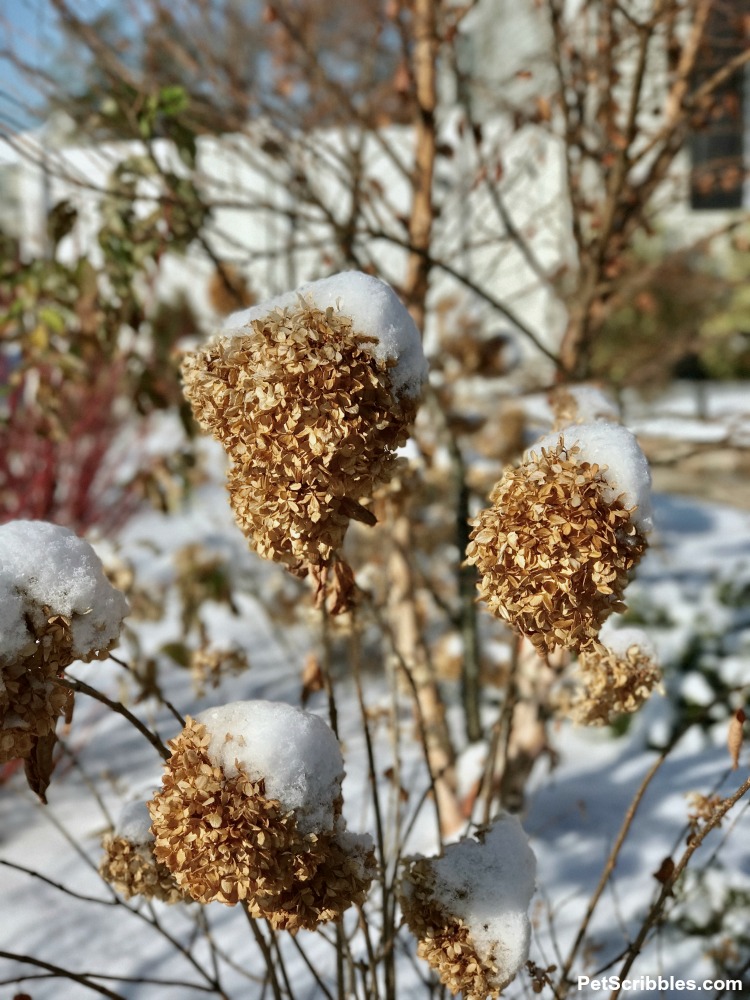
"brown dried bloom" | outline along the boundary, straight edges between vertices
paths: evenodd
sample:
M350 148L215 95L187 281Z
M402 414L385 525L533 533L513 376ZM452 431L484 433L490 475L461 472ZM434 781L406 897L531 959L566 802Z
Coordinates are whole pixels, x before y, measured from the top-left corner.
M189 897L180 889L171 872L162 864L155 859L151 845L146 843L136 843L126 837L118 836L106 836L102 843L105 854L99 865L99 874L109 883L126 899L136 896L159 900L169 904L189 901Z
M201 426L220 440L233 463L227 477L230 500L237 522L262 557L282 562L298 574L328 564L341 546L350 518L374 524L373 515L359 503L391 475L395 450L404 443L417 408L417 394L393 386L394 359L376 357L375 338L357 328L350 317L331 306L323 309L301 296L295 303L270 309L267 315L252 319L236 335L219 337L198 353L186 356L182 368L186 395Z
M251 780L238 765L235 776L229 776L209 758L210 737L204 724L189 718L183 732L169 744L173 752L165 768L163 786L148 805L155 837L154 854L173 874L177 884L195 900L206 903L216 900L231 905L243 901L252 915L266 918L276 928L294 931L338 918L349 905L362 901L374 873L373 853L340 827L319 833L301 833L293 810L284 811L279 801L265 797L265 780Z
M528 958L530 927L527 910L534 891L536 863L519 821L508 814L502 814L491 827L477 834L478 840L468 839L449 846L441 858L418 858L410 861L402 880L399 898L405 921L418 940L418 955L437 971L441 981L454 995L461 992L466 1000L483 1000L487 997L496 998L515 977Z
M630 572L641 557L647 542L632 516L634 508L626 506L614 493L599 464L585 460L578 444L566 444L562 435L556 443L527 453L518 468L508 468L490 495L491 505L474 520L466 561L477 566L481 576L478 592L491 611L529 637L539 651L550 651L559 646L577 650L594 641L603 622L613 611L622 610L621 598Z
M74 661L69 619L51 614L42 625L34 629L35 638L8 664L0 664L0 716L2 723L0 730L0 764L16 758L28 758L38 738L54 733L58 718L64 713L70 702L73 693L55 682L63 670Z
M560 705L561 710L579 724L591 726L609 725L617 715L634 713L646 702L661 680L661 671L648 650L635 643L616 651L603 645L599 642L593 642L579 657L573 692L564 692Z
M689 806L688 819L692 835L700 832L702 826L714 819L716 812L722 804L723 800L720 794L716 793L709 795L699 792L691 792L687 795Z

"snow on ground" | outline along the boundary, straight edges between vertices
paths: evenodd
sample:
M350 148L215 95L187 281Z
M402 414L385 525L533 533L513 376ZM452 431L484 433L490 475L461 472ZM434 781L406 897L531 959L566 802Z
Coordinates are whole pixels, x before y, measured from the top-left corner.
M688 730L648 788L590 928L594 941L575 969L589 975L622 951L659 886L652 873L685 842L689 792L726 794L738 786L747 770L747 749L739 772L731 773L725 743L727 720L738 696L729 689L750 680L750 514L663 494L655 498L653 545L628 593L632 623L647 630L665 665L668 698L656 696L619 738L608 731L583 731L562 723L553 730L554 769L546 759L535 769L524 827L538 860L538 891L532 903L531 958L539 965L559 965L566 954L634 792L675 725L674 698L695 710L713 701L707 724ZM54 775L46 808L37 805L16 774L0 793L0 937L0 948L86 973L159 979L161 986L99 980L127 1000L190 1000L200 997L214 974L206 942L207 926L223 951L217 963L227 997L260 1000L263 989L254 977L264 968L239 908L122 904L96 875L100 836L124 804L158 782L161 770L159 754L124 721L98 703L79 697L65 757ZM247 650L251 671L225 680L202 700L193 693L187 671L164 671L164 693L185 715L232 700L258 698L300 703L299 671L310 648L307 633L298 626L275 628L259 596L277 586L281 570L252 556L234 523L218 475L197 490L187 511L167 517L147 512L132 521L122 535L122 554L131 560L140 582L163 586L174 574L173 553L186 544L200 541L227 559L240 590L237 615L223 604L209 603L211 639ZM698 929L726 910L729 888L735 894L727 934L750 922L750 815L740 805L697 853L681 906ZM344 676L338 687L339 719L345 764L345 811L351 829L373 831L372 805L366 787L367 757L354 687ZM658 933L634 967L633 974L710 978L717 974L706 953L717 940L709 935L678 936L668 927ZM48 978L31 979L23 988L1 984L21 969L0 959L0 998L26 990L36 1000L82 1000L93 994L85 985ZM419 753L408 748L412 726L408 709L403 709L401 784L412 792L404 809L409 816L425 784ZM180 626L173 601L166 620L136 623L141 655L154 657ZM129 683L125 671L111 661L77 666L74 673L116 697ZM399 950L399 1000L427 997L419 978L427 969ZM283 949L298 1000L323 996L291 943ZM150 699L131 707L167 740L181 728L167 709ZM331 930L326 938L304 932L297 937L315 968L332 968ZM415 826L406 849L431 854L435 818L428 803ZM366 678L370 716L389 705L391 695L383 677ZM373 721L377 761L390 762L390 738L385 724ZM326 696L318 692L307 706L326 719ZM529 990L523 975L503 995L516 998ZM383 785L386 814L397 807L389 785ZM49 883L7 865L37 869ZM171 945L166 934L190 950L191 958ZM64 894L55 882L97 903ZM23 972L44 977L45 970L23 965ZM357 918L349 913L345 926L350 930ZM212 462L221 461L208 442Z

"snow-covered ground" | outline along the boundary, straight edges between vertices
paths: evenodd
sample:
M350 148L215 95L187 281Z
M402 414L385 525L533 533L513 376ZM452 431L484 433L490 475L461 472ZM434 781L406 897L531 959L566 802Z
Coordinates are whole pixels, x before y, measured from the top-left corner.
M663 658L667 696L655 696L619 737L608 730L579 730L564 722L553 726L554 767L546 757L537 764L523 823L538 861L537 892L532 903L532 959L538 966L562 965L636 788L681 719L707 717L686 731L647 789L610 881L590 925L590 941L573 968L590 976L624 952L660 886L654 875L666 857L676 857L688 833L689 792L729 794L748 774L748 750L733 773L726 747L728 720L750 685L750 513L671 495L655 496L653 544L627 594L633 622L646 629ZM0 790L0 949L74 971L131 1000L192 1000L213 989L217 974L226 997L261 1000L263 964L240 908L122 904L99 878L100 839L127 800L140 796L158 782L162 764L156 751L124 720L99 703L79 696L63 759L53 777L47 807L38 805L17 773ZM268 614L268 600L284 571L259 561L247 548L231 517L219 474L196 490L187 510L177 514L144 513L129 523L120 540L120 554L131 562L139 585L157 588L174 577L174 554L187 544L200 542L227 562L235 585L236 614L226 604L209 602L208 629L215 643L244 649L252 667L197 699L188 672L174 668L158 674L164 695L185 714L242 698L274 699L300 704L300 671L310 650L309 631L297 622L280 628ZM750 815L741 802L698 851L678 896L679 929L671 923L654 934L631 974L702 979L719 977L708 950L724 947L728 969L747 959L750 918ZM374 819L367 781L367 755L354 684L342 675L337 688L339 726L347 773L344 783L345 813L350 830L372 832ZM296 943L285 939L283 951L296 1000L326 996L296 949L298 943L332 990L333 931L300 933ZM89 984L52 978L53 969L0 960L0 999L25 991L36 1000L78 1000L93 994ZM365 688L380 772L391 762L391 733L379 716L390 711L392 695L385 677L368 673ZM180 635L179 610L171 597L164 620L134 622L141 660L165 657L159 650ZM425 778L419 751L411 747L412 721L406 704L401 714L401 784L409 791L406 816L418 805ZM422 981L428 967L415 961L407 932L401 932L398 963L399 1000L430 996ZM107 661L73 667L71 673L116 697L134 689L122 667ZM167 740L180 729L169 710L152 698L130 706ZM406 851L431 852L435 816L428 802L412 828ZM530 995L529 981L523 973L503 995ZM327 718L326 693L313 694L308 707ZM384 780L383 802L395 809L390 787ZM349 914L344 926L353 933L357 915ZM31 977L23 985L8 984L21 974Z

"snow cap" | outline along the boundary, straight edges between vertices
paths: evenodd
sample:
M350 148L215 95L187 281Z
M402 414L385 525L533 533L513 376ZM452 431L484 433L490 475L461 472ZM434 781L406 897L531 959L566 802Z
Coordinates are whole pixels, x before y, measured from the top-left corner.
M294 290L230 315L224 322L221 332L225 334L239 331L255 320L262 320L274 311L291 309L307 304L323 311L329 308L351 318L354 332L373 339L373 343L362 346L378 360L397 362L390 372L393 391L398 395L417 396L427 376L427 363L423 353L419 333L413 320L390 286L380 279L357 271L347 271L316 281L307 283Z
M653 527L650 487L651 477L647 460L634 435L626 427L601 420L596 422L567 426L560 431L552 432L534 443L523 456L526 461L533 451L539 456L542 449L555 449L561 437L566 448L578 446L577 460L599 465L603 477L610 486L605 498L609 503L619 497L626 508L637 507L631 518L641 532L646 533Z
M252 781L264 780L266 798L278 800L283 809L295 812L298 827L302 833L332 831L335 820L334 804L340 797L344 773L342 756L338 742L330 727L319 717L284 703L256 700L236 702L202 712L196 719L206 727L210 740L207 753L213 765L221 768L227 777L235 777L238 764Z
M146 800L141 800L128 803L124 805L114 829L114 836L122 838L135 845L144 845L152 843L155 839L151 829L151 819Z
M58 615L69 618L73 643L72 654L77 658L89 658L99 650L105 650L116 642L129 607L123 594L110 585L105 576L101 561L90 544L77 536L68 528L41 521L17 520L0 526L0 664L12 660L34 639L27 627L25 616L40 617L42 608L49 608L49 616Z
M530 924L527 911L535 889L536 859L519 820L510 814L502 813L480 840L466 839L447 847L443 856L434 862L435 884L435 897L450 913L465 922L478 956L489 966L497 965L504 980L512 978L527 960L530 940Z
M642 629L630 626L624 627L618 627L615 623L616 619L610 618L602 625L599 635L599 641L616 655L625 658L628 650L635 646L639 648L643 654L657 661L657 652L655 646L648 634Z

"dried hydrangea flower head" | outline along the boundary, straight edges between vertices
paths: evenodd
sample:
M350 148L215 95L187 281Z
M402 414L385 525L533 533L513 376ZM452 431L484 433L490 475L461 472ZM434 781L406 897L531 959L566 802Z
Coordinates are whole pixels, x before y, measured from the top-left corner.
M99 874L126 899L136 896L159 900L169 904L188 901L189 897L180 889L170 871L154 857L153 848L154 836L150 829L150 816L145 802L135 802L125 807L112 834L104 837L102 844L105 853L99 865Z
M466 1000L484 1000L489 996L495 998L515 977L528 958L530 935L528 909L535 887L536 861L518 818L502 813L488 829L479 832L476 839L466 839L447 847L441 858L420 858L410 861L401 883L400 900L405 920L418 940L418 954L438 972L441 982L455 995L461 992Z
M370 836L350 834L341 815L343 764L338 743L330 728L317 716L281 703L248 700L209 710L192 720L171 744L172 754L165 768L162 788L148 804L155 836L154 855L172 872L178 885L198 902L244 903L252 915L266 918L276 928L294 931L338 918L347 907L363 902L376 867Z
M466 557L480 572L479 592L491 611L515 627L544 652L561 647L580 649L594 641L604 620L614 611L623 610L621 599L630 574L646 548L646 534L651 526L649 493L650 479L647 462L632 433L618 425L601 422L571 426L538 442L523 457L518 468L508 468L490 495L491 505L475 518Z
M642 630L633 628L612 629L611 622L607 622L600 631L599 640L581 652L573 676L572 689L563 689L560 701L560 710L581 725L602 726L611 724L616 715L635 713L660 684L662 675L656 660L656 653L648 637Z
M229 317L221 336L183 360L184 390L199 423L222 443L232 462L228 478L230 500L237 522L261 556L280 562L299 574L330 565L339 549L351 518L374 524L372 514L360 504L392 471L395 450L404 443L414 417L426 368L416 327L388 284L358 272L344 272Z
M117 640L128 605L122 594L111 586L104 575L102 565L92 547L66 528L40 521L14 521L0 527L0 764L16 757L29 757L38 739L52 734L69 701L70 693L54 682L74 660L88 661L104 655Z

